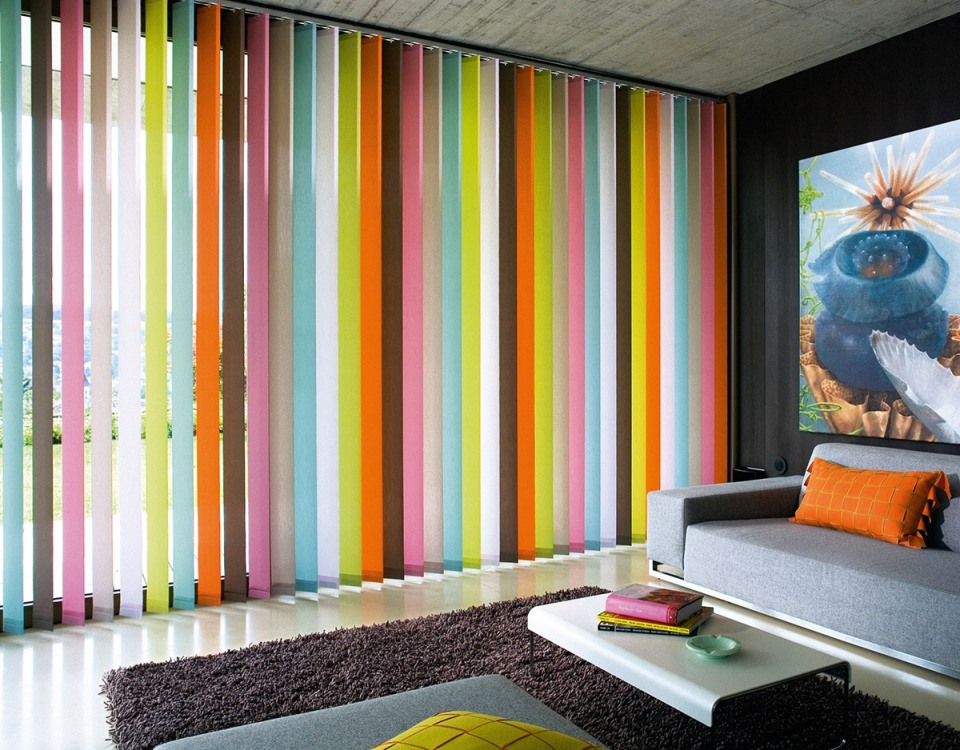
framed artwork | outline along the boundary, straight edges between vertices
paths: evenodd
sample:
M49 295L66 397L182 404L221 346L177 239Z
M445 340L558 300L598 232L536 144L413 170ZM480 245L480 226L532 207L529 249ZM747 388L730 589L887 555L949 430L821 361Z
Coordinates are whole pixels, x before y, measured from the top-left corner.
M800 160L799 166L800 371L799 422L800 430L871 437L960 443L960 132L960 120Z

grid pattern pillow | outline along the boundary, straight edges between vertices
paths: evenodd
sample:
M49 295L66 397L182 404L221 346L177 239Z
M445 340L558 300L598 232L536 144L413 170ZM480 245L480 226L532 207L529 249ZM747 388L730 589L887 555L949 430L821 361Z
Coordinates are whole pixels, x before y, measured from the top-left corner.
M924 534L932 513L939 505L937 490L949 493L947 476L941 471L917 471L899 472L845 467L815 457L809 466L805 493L792 522L825 527L863 535L914 548L926 547Z
M450 711L437 714L422 721L393 738L377 746L374 750L487 750L497 749L522 750L602 750L601 747L561 733L530 724L473 712L461 711Z

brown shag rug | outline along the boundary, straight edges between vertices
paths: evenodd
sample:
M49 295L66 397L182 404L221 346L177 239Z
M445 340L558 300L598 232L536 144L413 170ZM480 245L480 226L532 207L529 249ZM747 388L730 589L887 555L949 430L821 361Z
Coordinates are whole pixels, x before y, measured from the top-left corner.
M535 605L603 593L602 588L581 588L476 607L455 612L267 642L220 654L141 664L108 672L103 679L111 737L124 750L152 748L163 742L238 725L334 706L472 676L494 673L504 675L614 750L709 748L710 732L703 725L538 637L534 639L539 679L531 675L527 612ZM827 678L808 679L740 698L723 705L718 720L717 748L821 748L836 745L843 689ZM960 749L960 732L870 696L852 690L849 747L891 750L929 748Z

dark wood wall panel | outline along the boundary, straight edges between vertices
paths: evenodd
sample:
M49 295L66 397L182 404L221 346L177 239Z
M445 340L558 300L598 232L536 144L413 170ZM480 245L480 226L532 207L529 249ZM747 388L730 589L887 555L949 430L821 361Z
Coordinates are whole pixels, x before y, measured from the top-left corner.
M960 51L960 18L959 14L740 96L735 101L734 162L735 166L734 263L732 270L733 312L732 465L763 466L772 474L774 457L782 456L788 461L788 473L801 473L813 447L823 441L852 441L952 453L960 453L960 447L905 441L877 440L800 432L798 424L798 396L800 381L798 362L798 163L800 159L960 118Z

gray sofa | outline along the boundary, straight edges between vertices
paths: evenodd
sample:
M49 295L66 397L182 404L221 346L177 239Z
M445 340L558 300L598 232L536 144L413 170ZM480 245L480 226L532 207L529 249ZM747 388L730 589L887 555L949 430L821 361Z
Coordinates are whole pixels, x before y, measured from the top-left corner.
M812 455L850 467L896 470L942 470L948 475L952 498L936 513L926 549L917 550L845 532L791 523L788 519L799 504L804 477L792 476L652 492L648 496L648 557L652 575L960 679L960 456L890 448L838 443L818 444Z
M177 740L160 745L157 750L251 750L265 748L282 748L286 750L367 750L393 737L420 721L442 711L463 710L504 717L561 732L599 746L599 743L568 720L541 703L504 676L487 675L459 680L350 704L259 722Z

